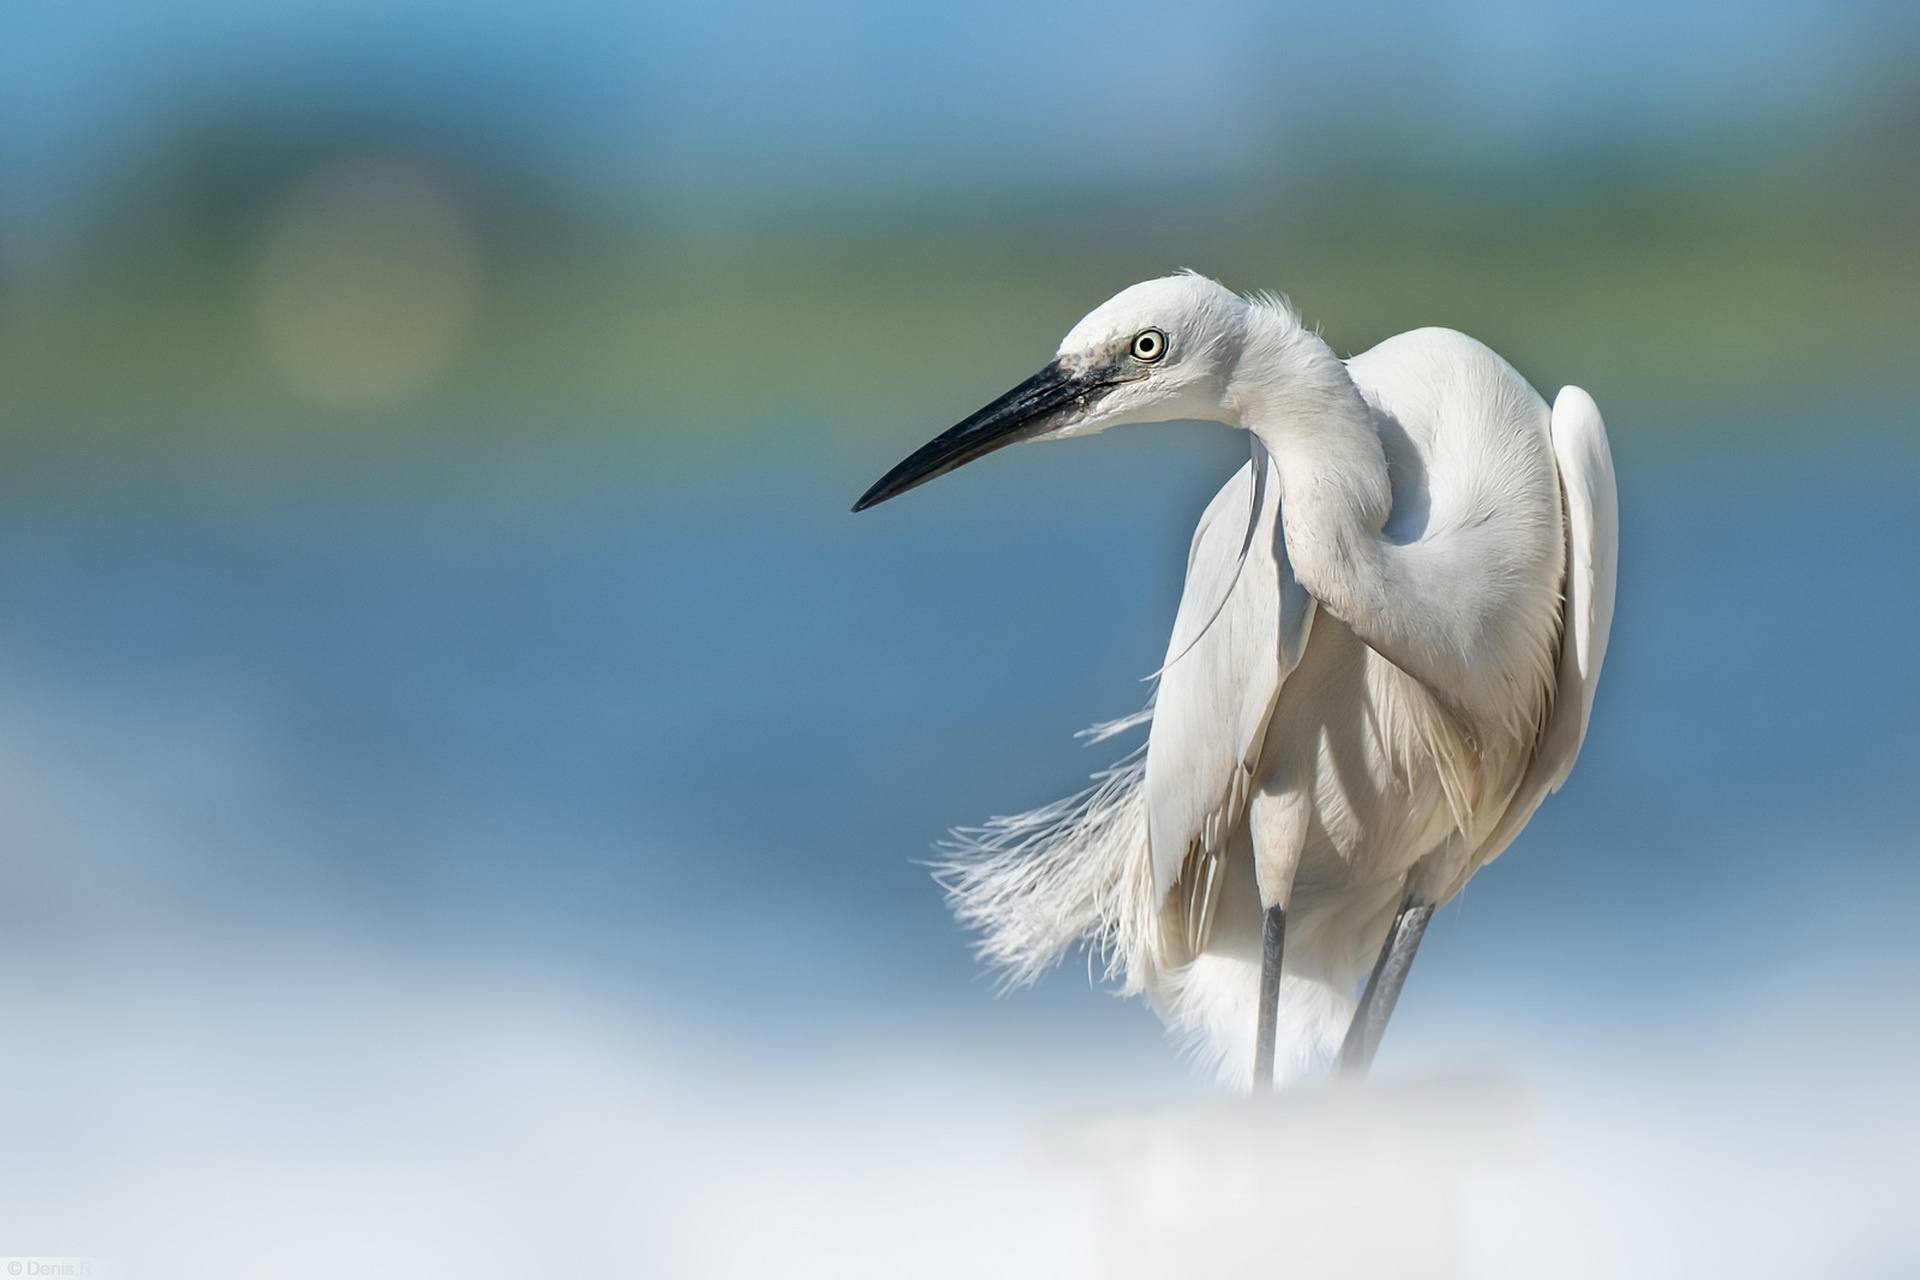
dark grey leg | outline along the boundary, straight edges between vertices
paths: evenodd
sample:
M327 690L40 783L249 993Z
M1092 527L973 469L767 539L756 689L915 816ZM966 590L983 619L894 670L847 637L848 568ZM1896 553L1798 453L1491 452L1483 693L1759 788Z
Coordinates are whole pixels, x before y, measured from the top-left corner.
M1335 1072L1345 1076L1365 1077L1370 1068L1434 907L1404 903L1395 917L1335 1063Z
M1253 1085L1255 1093L1272 1092L1277 1033L1280 981L1285 929L1285 914L1282 908L1275 906L1266 909L1264 920L1261 983Z

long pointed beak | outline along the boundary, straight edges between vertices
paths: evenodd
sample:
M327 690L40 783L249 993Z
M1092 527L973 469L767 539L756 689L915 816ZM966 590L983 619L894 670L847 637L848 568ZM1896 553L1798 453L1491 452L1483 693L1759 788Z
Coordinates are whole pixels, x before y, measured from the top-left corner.
M855 513L878 504L1004 446L1040 436L1058 425L1059 411L1083 404L1089 396L1112 384L1112 380L1071 374L1056 361L914 452L871 486L851 508Z

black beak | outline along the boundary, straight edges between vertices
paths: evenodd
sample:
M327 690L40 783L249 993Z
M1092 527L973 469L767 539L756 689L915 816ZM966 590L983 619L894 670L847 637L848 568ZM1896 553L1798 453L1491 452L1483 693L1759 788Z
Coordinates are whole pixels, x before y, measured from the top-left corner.
M1058 425L1057 416L1062 410L1082 405L1090 396L1113 384L1114 379L1071 374L1056 361L914 452L875 483L851 508L856 512L869 508L1004 446L1034 438Z

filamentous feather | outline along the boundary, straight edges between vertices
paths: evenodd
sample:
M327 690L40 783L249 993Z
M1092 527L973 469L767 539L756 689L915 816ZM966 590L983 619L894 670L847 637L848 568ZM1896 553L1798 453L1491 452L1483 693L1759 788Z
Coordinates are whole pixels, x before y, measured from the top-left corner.
M978 956L999 971L1010 988L1031 983L1078 943L1087 943L1104 966L1104 975L1129 995L1144 991L1155 911L1146 828L1143 747L1093 778L1094 785L1076 795L1025 813L992 818L983 826L955 829L934 866L959 921L979 931Z
M1086 946L1102 977L1122 996L1144 995L1194 1064L1233 1087L1245 1087L1252 1066L1242 1051L1259 988L1259 911L1250 855L1238 848L1222 861L1222 906L1206 951L1196 956L1169 944L1150 872L1143 747L1093 777L1092 787L1052 804L952 832L934 865L957 919L977 932L976 952L1009 989L1029 985L1077 946ZM1369 943L1393 905L1392 892L1323 898L1309 891L1302 895L1291 929L1282 1000L1287 1011L1279 1057L1286 1075L1299 1076L1329 1061L1354 1007L1355 987L1371 960ZM1151 708L1123 722L1134 728Z

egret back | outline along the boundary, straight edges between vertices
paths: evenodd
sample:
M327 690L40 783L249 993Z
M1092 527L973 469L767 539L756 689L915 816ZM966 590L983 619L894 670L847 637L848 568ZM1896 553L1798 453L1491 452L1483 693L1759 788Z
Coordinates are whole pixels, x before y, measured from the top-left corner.
M1553 707L1561 642L1562 597L1567 559L1565 512L1545 400L1511 365L1480 342L1450 329L1428 328L1395 336L1346 362L1351 379L1368 404L1388 462L1393 506L1380 536L1404 593L1393 600L1407 628L1445 645L1458 681L1425 684L1442 714L1412 717L1443 783L1458 833L1449 861L1469 867L1504 815ZM1456 868L1427 867L1440 883L1414 887L1446 894ZM1412 689L1402 705L1417 708L1424 700Z

